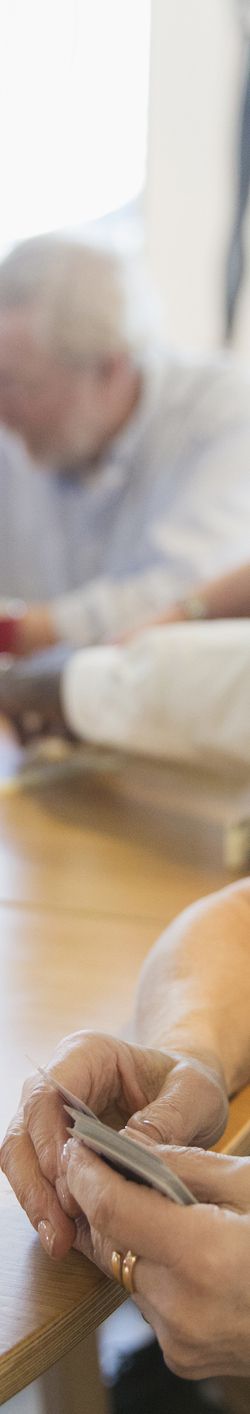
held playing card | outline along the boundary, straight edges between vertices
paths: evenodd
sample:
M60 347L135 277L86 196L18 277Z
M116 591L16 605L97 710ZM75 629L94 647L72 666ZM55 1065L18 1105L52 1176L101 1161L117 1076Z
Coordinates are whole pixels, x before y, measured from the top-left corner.
M66 1088L58 1084L55 1077L41 1067L36 1067L43 1078L63 1099L65 1110L72 1122L68 1130L69 1134L79 1140L96 1153L112 1168L128 1179L153 1188L178 1204L185 1205L195 1204L196 1200L188 1188L166 1164L152 1150L141 1143L114 1130L99 1119L85 1102Z
M93 1112L84 1101L76 1096L68 1089L60 1085L52 1074L41 1066L37 1066L36 1068L38 1072L42 1077L46 1084L51 1086L62 1098L65 1102L65 1109L68 1106L73 1106L74 1110L90 1117L96 1121L96 1117Z
M73 1132L70 1128L69 1133L78 1139L100 1156L107 1164L126 1178L153 1188L178 1204L190 1205L196 1201L188 1188L166 1164L147 1147L133 1139L118 1133L98 1119L94 1118L65 1103L65 1108L73 1122Z

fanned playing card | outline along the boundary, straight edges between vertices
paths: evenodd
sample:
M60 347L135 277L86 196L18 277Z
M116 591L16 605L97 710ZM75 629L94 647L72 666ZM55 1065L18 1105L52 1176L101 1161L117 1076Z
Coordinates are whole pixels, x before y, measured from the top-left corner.
M65 1108L73 1122L73 1135L96 1153L110 1166L126 1178L155 1189L166 1196L177 1204L188 1205L193 1204L196 1200L188 1188L166 1164L150 1148L143 1145L133 1138L115 1131L98 1119L91 1116L77 1107L66 1104Z
M37 1067L45 1082L53 1087L62 1097L66 1111L72 1122L69 1133L81 1141L96 1153L111 1167L128 1179L153 1188L178 1204L190 1205L196 1201L192 1193L164 1161L149 1148L133 1138L114 1130L95 1115L86 1102L75 1096L69 1089L58 1084L54 1076L41 1067Z

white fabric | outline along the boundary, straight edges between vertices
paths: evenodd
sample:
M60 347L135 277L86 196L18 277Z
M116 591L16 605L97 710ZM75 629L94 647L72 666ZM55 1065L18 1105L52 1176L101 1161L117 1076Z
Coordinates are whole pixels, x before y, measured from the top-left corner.
M143 395L139 406L122 434L106 450L95 468L85 466L80 474L56 474L32 462L20 441L2 428L0 436L0 596L17 596L32 601L50 601L57 634L74 645L108 641L146 619L202 580L236 566L249 558L250 476L250 377L228 358L214 359L207 364L160 354L151 357L143 371Z
M250 620L169 625L169 627L152 629L128 647L102 647L90 649L73 654L64 670L62 682L63 709L68 724L80 738L155 757L208 764L229 760L250 763L250 722L249 699L250 673Z

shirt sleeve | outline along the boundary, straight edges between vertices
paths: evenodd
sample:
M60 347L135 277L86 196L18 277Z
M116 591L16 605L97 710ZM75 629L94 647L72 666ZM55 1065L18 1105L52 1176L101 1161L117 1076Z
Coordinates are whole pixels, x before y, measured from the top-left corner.
M158 570L153 570L118 581L103 577L92 581L86 586L64 596L58 597L50 606L56 636L76 647L111 641L124 633L132 631L165 609L167 602L175 597L170 592L169 579L165 565Z
M63 708L67 723L80 738L132 752L170 760L208 764L232 761L250 764L249 674L250 664L250 620L193 624L180 624L150 630L128 647L102 646L73 654L63 673L62 684Z

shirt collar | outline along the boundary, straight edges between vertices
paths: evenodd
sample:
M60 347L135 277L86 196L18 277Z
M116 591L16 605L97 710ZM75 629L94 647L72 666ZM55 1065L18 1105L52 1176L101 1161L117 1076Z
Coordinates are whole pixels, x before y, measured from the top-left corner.
M164 377L166 377L166 353L159 349L137 364L137 368L142 378L141 392L139 400L133 413L123 429L110 443L107 447L104 459L124 466L124 470L130 466L136 452L149 427L160 400Z

